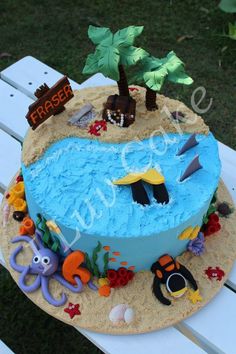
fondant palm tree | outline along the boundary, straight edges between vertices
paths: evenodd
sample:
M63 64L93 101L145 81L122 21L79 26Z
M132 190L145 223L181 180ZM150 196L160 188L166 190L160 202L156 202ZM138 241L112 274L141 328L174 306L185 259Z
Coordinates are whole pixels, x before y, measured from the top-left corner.
M141 34L143 30L143 26L130 26L118 31L114 35L109 28L104 28L89 26L88 35L92 42L97 46L94 53L88 55L85 66L83 70L83 74L93 74L99 72L105 76L117 81L120 96L129 96L128 84L124 68L126 66L134 65L140 60L147 56L148 54L144 49L133 46L134 41L137 36Z
M157 91L160 91L166 79L174 83L189 85L193 82L192 78L186 74L184 68L184 64L176 55L172 50L165 58L159 59L152 56L146 57L141 61L141 65L140 69L137 74L134 75L130 81L139 85L145 85L146 89L146 108L149 110L155 110L158 108L156 103L156 99Z

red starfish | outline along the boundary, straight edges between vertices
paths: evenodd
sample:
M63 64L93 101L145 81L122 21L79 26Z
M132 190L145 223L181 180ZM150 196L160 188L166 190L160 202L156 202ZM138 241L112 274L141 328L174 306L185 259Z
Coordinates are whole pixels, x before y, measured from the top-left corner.
M79 309L79 306L81 305L77 304L69 303L68 308L66 308L65 307L64 312L68 313L71 319L73 319L75 315L81 315L81 313Z
M131 92L136 91L140 91L135 87L129 87L129 89Z
M221 281L225 274L225 273L221 268L217 267L216 268L208 267L209 268L205 270L205 273L211 281L212 278L216 278L219 281Z

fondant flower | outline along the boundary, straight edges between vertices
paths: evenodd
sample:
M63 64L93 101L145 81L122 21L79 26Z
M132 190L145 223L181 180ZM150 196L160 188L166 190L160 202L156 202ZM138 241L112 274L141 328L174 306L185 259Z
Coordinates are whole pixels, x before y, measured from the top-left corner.
M198 236L193 240L190 240L188 244L187 249L194 254L194 255L199 256L203 254L205 250L205 246L204 243L205 241L204 236L202 232L199 232Z

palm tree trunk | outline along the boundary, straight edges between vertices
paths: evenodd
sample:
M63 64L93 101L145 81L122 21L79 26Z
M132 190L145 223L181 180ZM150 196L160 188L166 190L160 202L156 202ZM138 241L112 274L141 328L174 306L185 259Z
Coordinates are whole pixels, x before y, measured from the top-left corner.
M129 97L129 92L128 83L125 71L123 65L119 65L119 77L120 77L118 82L117 82L119 90L119 95L121 96L125 96Z
M158 109L158 105L156 103L156 92L151 89L148 86L146 89L146 106L147 110L152 111L156 111L154 110Z

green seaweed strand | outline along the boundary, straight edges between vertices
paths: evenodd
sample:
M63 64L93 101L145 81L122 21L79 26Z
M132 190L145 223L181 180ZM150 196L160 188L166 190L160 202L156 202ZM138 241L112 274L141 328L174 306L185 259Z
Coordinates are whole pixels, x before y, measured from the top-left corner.
M41 231L43 235L42 238L43 243L49 248L53 251L56 252L59 250L59 241L57 240L53 240L49 229L47 225L46 224L46 219L39 214L37 215L38 217L36 223L36 227Z
M93 274L97 277L99 278L100 276L100 272L97 264L98 254L101 251L102 247L100 242L98 240L98 245L96 247L93 252L92 258L93 270Z
M109 252L106 252L103 257L104 265L103 276L106 277L108 269L109 257Z
M88 253L85 252L85 260L87 269L93 274L93 270L90 258L89 259Z

